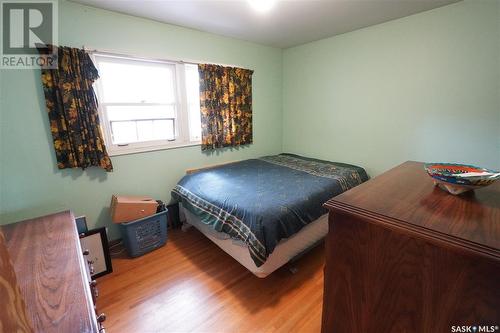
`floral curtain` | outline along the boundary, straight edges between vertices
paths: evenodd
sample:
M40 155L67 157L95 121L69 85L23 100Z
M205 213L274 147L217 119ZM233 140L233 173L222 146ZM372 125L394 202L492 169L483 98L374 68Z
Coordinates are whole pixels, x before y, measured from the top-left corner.
M198 67L200 79L200 102L202 133L202 150L206 150L224 147L238 146L253 143L252 130L252 75L253 71L240 68L227 67L209 64L200 64Z
M92 84L99 76L97 70L89 56L84 50L75 48L49 46L49 48L57 48L58 60L58 69L52 69L42 68L41 75L52 136L56 155L58 169L71 168L80 168L84 169L91 166L97 166L109 171L113 170L112 164L105 147L97 109L98 103ZM47 49L39 49L40 53L46 53Z

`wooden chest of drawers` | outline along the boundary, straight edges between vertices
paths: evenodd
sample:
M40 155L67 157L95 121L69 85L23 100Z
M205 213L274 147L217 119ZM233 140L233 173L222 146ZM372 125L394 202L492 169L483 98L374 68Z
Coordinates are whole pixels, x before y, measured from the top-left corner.
M329 228L326 244L325 282L322 325L322 332L348 333L355 332L452 332L454 326L476 327L476 331L490 332L500 325L500 182L484 188L458 196L451 195L434 186L431 178L425 173L422 163L407 162L367 182L328 201L325 205L330 211Z
M95 295L95 281L90 281L89 265L81 249L73 214L67 211L51 215L4 226L0 229L4 234L7 251L14 269L20 291L25 304L26 312L32 331L37 332L103 332L102 322L106 317L96 317L96 311L94 303Z

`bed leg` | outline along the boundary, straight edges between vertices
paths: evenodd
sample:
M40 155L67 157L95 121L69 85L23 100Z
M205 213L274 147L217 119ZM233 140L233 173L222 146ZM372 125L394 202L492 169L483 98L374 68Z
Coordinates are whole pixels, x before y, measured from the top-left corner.
M181 230L184 232L188 231L192 226L192 225L186 222L183 222L182 227L181 225Z

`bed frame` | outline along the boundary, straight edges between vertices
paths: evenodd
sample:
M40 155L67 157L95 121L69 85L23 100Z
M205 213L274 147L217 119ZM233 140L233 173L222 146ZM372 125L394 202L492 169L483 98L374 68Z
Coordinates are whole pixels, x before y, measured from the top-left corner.
M215 164L213 164L197 168L194 168L186 169L185 173L189 175L197 172L211 169L228 164L234 163L239 161L230 161L226 162L223 162Z
M187 230L189 226L193 226L252 273L259 278L264 278L276 270L305 253L320 243L326 235L328 231L328 220L326 214L311 223L296 234L287 239L283 239L274 250L262 266L257 267L249 255L248 247L241 242L232 239L226 234L218 232L203 224L199 219L181 206L181 211L186 219L185 222L188 225L183 225L183 230ZM215 168L224 165L237 162L237 161L219 163L197 168L186 169L186 174L192 174L198 172Z
M288 239L282 239L262 266L257 267L250 256L248 248L243 242L232 239L226 234L213 230L202 222L194 215L184 208L182 208L184 214L186 218L186 222L189 226L193 226L215 244L232 257L256 276L260 278L264 278L279 268L301 256L319 244L320 244L328 232L328 218L327 214L310 223ZM184 226L184 230L188 229Z

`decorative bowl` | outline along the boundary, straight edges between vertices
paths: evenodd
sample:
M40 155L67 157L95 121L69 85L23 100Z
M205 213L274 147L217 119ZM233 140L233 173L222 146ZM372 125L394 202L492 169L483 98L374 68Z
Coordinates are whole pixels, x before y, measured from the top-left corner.
M441 188L450 193L456 195L472 190L487 186L500 179L500 173L495 171L470 165L446 163L426 163L424 167L427 173L434 179L434 183Z

